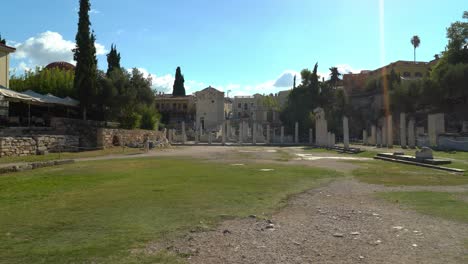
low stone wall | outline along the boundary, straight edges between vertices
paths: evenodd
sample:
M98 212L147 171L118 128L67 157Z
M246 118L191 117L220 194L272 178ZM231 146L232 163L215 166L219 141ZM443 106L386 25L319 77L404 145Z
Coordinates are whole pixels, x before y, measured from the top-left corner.
M9 156L22 156L35 155L36 153L37 146L36 142L33 138L29 137L2 137L0 140L0 157Z
M85 149L91 149L96 148L97 144L97 140L96 135L98 127L105 127L105 122L92 121L86 120L73 119L65 118L51 118L51 126L58 134L65 135L72 135L79 136L79 146Z
M144 130L134 130L116 129L99 128L97 131L97 146L104 148L110 148L116 146L131 146L133 147L142 146L146 138L151 141L155 142L157 147L168 147L169 143L164 134L165 133L160 131Z
M23 156L34 155L42 153L64 151L76 151L79 144L79 137L70 135L40 135L42 136L22 137L0 137L0 157L11 156Z

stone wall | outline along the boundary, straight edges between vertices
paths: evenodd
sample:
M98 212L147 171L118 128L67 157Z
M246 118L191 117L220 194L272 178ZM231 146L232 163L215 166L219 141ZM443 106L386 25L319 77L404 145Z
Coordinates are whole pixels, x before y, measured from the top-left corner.
M22 156L35 155L41 153L64 151L76 151L78 146L79 139L78 136L66 135L40 135L42 136L22 137L0 137L0 157L11 156Z
M155 143L159 147L166 147L170 145L163 132L159 131L147 130L134 130L116 129L98 128L97 131L97 146L101 148L110 148L116 146L128 146L135 147L142 146L146 138Z
M33 138L29 137L0 137L0 157L9 156L21 156L36 155L36 142Z
M84 120L64 118L51 118L51 126L58 134L67 135L72 135L79 136L79 146L84 149L92 149L97 147L97 141L96 134L99 127L104 127L106 124L103 122Z

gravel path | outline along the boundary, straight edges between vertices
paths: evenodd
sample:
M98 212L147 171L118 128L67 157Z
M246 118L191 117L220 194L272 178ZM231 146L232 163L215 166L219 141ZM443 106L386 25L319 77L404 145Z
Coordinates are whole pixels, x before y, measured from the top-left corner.
M401 190L406 188L389 188L361 183L351 179L342 179L320 188L301 194L290 200L289 205L273 215L270 221L257 218L242 219L225 221L213 231L189 234L183 239L164 245L173 251L190 255L188 263L401 263L468 263L468 249L465 244L468 237L468 225L423 215L400 208L396 205L375 198L373 193L382 191ZM154 244L147 249L156 251L163 246ZM468 186L458 187L468 191ZM441 191L446 187L440 187Z

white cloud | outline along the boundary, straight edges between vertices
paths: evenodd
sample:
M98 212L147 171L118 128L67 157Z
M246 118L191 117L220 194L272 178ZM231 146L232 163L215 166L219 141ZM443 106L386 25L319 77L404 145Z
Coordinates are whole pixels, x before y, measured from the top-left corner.
M62 35L56 32L46 31L28 39L22 43L17 43L13 46L18 50L11 56L19 61L20 68L33 68L37 66L44 66L52 62L59 61L64 61L75 64L72 51L75 47L75 43L72 41L64 39ZM96 43L96 55L104 55L107 51L102 44Z
M347 64L339 64L334 67L337 67L339 72L342 74L353 73L358 73L363 69L356 69L351 66Z
M149 71L144 68L136 68L146 77L150 76L152 79L152 88L157 91L160 92L168 93L172 91L172 87L174 82L174 78L172 75L168 74L159 76L155 74L150 73ZM128 70L131 71L131 69Z
M298 80L300 80L301 76L300 73L292 70L288 70L286 71L285 71L278 77L273 85L276 87L280 87L283 88L287 87L289 88L293 87L294 79L295 75L296 77L296 83L298 83L297 79Z

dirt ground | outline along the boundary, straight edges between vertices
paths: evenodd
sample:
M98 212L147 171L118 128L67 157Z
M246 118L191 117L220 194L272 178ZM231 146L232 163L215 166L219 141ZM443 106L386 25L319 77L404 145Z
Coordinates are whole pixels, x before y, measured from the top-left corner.
M468 263L468 249L466 245L468 237L468 225L420 214L374 197L376 192L389 191L422 190L468 192L468 186L442 187L433 186L429 187L387 187L362 183L346 176L329 184L293 197L286 206L273 215L270 220L254 216L244 219L229 220L224 222L214 230L207 232L191 233L175 241L150 244L146 250L150 253L156 253L165 248L176 253L186 255L188 263L362 263ZM182 147L144 155L173 156L183 157L187 156L216 161L237 163L264 162L332 168L346 173L359 166L339 159L341 154L325 153L317 153L311 154L328 159L310 160L300 160L296 154L304 152L301 148L225 147Z

